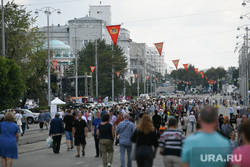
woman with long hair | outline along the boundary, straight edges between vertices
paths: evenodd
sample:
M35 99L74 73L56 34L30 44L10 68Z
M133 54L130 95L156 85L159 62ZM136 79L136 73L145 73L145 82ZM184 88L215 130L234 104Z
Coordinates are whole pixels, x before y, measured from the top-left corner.
M232 133L234 129L230 123L229 118L227 117L225 117L224 121L221 127L221 131L222 131L224 135L230 139L231 133Z
M153 159L155 158L157 150L158 144L157 134L156 134L151 117L147 114L144 114L134 134L131 138L131 141L137 144L136 151L136 155L135 157L137 162L137 166L140 167L152 167L153 165ZM153 151L152 146L154 146L154 150Z

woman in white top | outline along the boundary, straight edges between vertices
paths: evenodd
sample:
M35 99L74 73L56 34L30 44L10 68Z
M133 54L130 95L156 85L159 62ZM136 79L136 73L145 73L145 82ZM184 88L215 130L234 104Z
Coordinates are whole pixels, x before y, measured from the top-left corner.
M15 120L19 129L20 134L23 135L22 126L22 116L20 112L21 111L17 111L15 115Z

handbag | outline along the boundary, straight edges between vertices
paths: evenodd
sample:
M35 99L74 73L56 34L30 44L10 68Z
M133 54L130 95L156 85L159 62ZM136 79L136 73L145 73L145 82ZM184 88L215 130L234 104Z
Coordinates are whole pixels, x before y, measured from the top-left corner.
M137 133L137 138L135 143L132 143L131 157L131 160L136 160L136 153L138 138L138 131Z

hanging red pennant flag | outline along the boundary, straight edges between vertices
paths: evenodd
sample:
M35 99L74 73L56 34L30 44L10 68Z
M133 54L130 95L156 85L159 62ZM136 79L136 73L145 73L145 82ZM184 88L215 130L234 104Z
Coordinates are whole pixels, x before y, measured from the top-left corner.
M183 64L184 67L187 72L188 64Z
M120 26L122 25L112 25L110 26L106 26L107 29L111 37L114 44L114 46L116 46L119 33L120 29Z
M121 76L120 75L120 72L116 72L117 77Z
M200 71L200 74L203 75L203 71Z
M155 43L155 46L158 51L161 57L163 46L163 42L159 42L161 43Z
M174 64L177 70L178 67L179 61L179 60L172 60L172 61Z
M196 75L198 72L198 68L194 68Z
M202 79L204 79L204 74L200 75L202 76Z
M54 69L55 69L58 63L58 61L56 61L52 60L52 64Z
M90 66L90 67L92 74L95 68L95 66Z
M136 79L138 76L138 74L135 74Z
M147 80L149 79L149 75L146 76Z
M98 103L102 103L102 97L99 97L98 99Z

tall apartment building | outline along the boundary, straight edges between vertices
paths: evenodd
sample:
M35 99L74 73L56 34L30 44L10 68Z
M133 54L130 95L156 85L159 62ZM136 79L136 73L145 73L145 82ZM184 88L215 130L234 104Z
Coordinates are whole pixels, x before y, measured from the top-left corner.
M162 76L164 76L166 71L165 72L166 67L166 63L164 61L164 55L163 51L161 57L160 55L155 47L147 47L146 50L146 59L154 64L155 68L155 72L161 73Z

